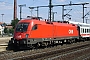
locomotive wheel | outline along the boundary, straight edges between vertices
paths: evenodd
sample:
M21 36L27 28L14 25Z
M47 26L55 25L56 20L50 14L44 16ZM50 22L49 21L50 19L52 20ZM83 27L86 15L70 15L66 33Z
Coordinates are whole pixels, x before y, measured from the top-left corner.
M48 46L48 42L44 42L43 44L46 48Z
M64 42L64 41L62 39L61 44L62 47Z
M40 47L42 45L40 43L36 43L35 46L36 49Z

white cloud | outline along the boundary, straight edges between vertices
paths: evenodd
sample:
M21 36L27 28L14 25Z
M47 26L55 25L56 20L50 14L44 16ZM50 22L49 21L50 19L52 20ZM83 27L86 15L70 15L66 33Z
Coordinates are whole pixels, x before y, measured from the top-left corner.
M11 9L13 9L13 5L9 4L8 4L5 2L0 2L0 10Z
M67 0L56 0L59 2L65 2Z
M5 6L6 3L4 2L0 2L0 6Z

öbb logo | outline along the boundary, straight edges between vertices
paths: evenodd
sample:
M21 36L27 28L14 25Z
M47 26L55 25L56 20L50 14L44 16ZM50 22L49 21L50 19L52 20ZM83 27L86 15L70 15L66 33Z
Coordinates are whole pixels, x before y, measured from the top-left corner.
M74 31L70 29L69 28L69 32L68 30L69 34L73 34Z

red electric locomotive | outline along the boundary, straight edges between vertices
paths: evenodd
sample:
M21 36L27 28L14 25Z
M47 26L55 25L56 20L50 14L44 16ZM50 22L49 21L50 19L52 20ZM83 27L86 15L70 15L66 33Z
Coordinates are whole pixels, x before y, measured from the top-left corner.
M48 46L49 45L62 43L66 42L70 42L74 41L79 38L80 33L79 35L79 29L77 25L67 23L57 22L53 22L45 21L34 18L30 19L28 19L20 20L17 25L15 29L13 38L11 38L11 40L9 42L9 46L11 46L15 47L13 46L21 48L22 47L29 47L29 48L41 46Z

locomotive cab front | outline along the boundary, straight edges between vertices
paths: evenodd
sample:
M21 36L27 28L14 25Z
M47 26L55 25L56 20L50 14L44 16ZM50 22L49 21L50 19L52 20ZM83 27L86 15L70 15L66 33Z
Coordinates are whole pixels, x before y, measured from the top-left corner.
M26 20L23 20L19 22L16 27L14 31L14 35L12 39L11 37L11 40L10 40L8 45L11 46L12 44L13 48L15 45L16 49L18 46L19 48L22 47L27 47L28 43L30 45L30 38L29 40L30 36L30 33L33 25L33 21L28 20L24 21ZM31 46L29 46L29 47L30 47Z
M14 38L18 40L27 38L28 36L27 32L28 34L28 27L30 23L20 23L18 24L17 24L14 34Z

